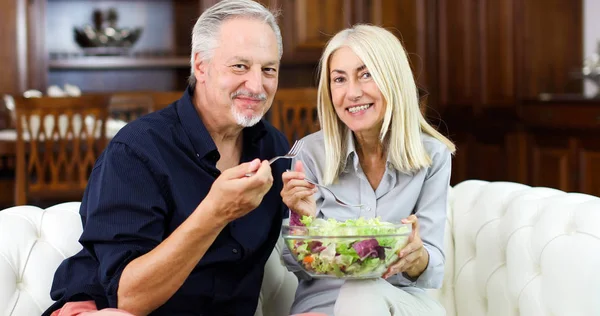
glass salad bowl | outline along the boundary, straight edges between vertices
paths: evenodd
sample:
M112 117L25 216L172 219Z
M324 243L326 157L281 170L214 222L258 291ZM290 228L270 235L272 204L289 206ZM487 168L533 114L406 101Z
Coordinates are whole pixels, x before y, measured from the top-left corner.
M284 224L282 228L282 235L287 247L301 268L312 277L319 278L363 279L374 278L379 278L387 271L388 267L397 261L400 250L407 245L411 229L411 224L399 224L384 222L377 219L353 219L341 222L330 219L326 220L304 216L301 220L292 218L289 224Z

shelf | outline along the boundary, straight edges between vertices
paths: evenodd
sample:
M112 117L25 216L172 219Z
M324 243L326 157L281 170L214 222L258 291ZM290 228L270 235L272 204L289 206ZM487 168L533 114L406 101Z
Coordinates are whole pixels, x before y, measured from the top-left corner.
M157 57L103 56L83 56L81 57L58 59L50 59L48 65L50 70L91 70L114 69L138 69L161 68L183 68L190 67L190 60L188 56Z

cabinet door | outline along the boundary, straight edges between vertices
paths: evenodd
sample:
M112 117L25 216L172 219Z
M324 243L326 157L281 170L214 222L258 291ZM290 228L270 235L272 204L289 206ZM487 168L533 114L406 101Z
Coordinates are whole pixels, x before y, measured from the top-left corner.
M354 15L357 22L363 22L381 26L393 32L402 42L408 54L415 77L419 84L427 90L433 89L428 81L428 76L433 76L435 72L434 68L435 64L429 62L430 56L428 56L428 45L435 44L432 40L435 29L434 19L435 17L435 3L429 0L373 0L371 1L363 1L362 7L356 7L357 12ZM426 15L431 14L430 20Z
M534 186L541 186L555 188L565 191L577 191L578 187L575 185L577 178L577 163L576 159L577 149L577 139L556 135L545 135L539 134L531 138L531 184Z
M2 56L2 74L0 77L0 94L18 94L22 92L26 89L27 79L27 32L26 28L27 12L26 1L22 0L4 0L0 2L0 18L3 22L3 27L0 27L0 56Z
M316 64L326 43L334 34L350 25L354 2L349 0L281 0L282 17L280 18L284 43L284 54L283 59L286 64L297 63Z
M597 137L590 137L581 139L581 148L579 156L580 165L579 172L579 191L585 193L600 196L600 143Z

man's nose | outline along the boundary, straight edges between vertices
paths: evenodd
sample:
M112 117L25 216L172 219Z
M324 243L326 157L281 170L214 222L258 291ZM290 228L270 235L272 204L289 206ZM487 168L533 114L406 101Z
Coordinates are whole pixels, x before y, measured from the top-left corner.
M262 69L252 68L247 74L246 82L245 85L248 90L254 94L259 94L263 92L263 84Z

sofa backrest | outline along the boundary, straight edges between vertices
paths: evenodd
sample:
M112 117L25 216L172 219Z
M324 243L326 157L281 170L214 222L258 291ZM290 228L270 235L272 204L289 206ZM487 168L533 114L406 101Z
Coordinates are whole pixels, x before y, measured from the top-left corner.
M447 306L448 315L491 316L524 315L600 315L600 198L577 193L569 193L547 188L534 188L514 183L469 180L459 184L453 188L451 195L454 251L453 268L447 268L446 273L451 275L453 284L444 284L446 295L453 291L454 302ZM444 297L443 302L451 301Z
M13 316L28 316L39 315L52 304L49 293L55 271L64 258L75 254L82 248L78 241L82 231L81 219L78 213L80 203L75 202L56 205L45 210L31 206L18 206L0 211L0 315Z
M445 246L446 260L446 273L442 289L429 291L446 306L447 316L566 315L600 315L600 201L597 197L545 188L532 188L521 184L470 180L459 184L450 190ZM52 303L49 292L55 270L65 257L71 256L81 249L78 239L81 233L81 222L78 212L80 203L63 203L44 210L30 206L20 206L0 211L0 315L15 316L39 315ZM279 253L283 244L279 243L267 263L257 316L285 316L292 302L297 284L295 277L282 266L279 260Z
M64 259L75 254L82 248L78 241L82 231L81 219L79 215L80 202L70 202L56 205L44 210L33 206L17 206L0 211L0 316L38 316L53 303L49 294L55 271ZM281 239L268 261L264 278L265 286L261 289L259 306L257 310L257 316L273 316L284 315L289 309L293 300L297 283L296 277L282 266L279 260L280 249L284 246Z

